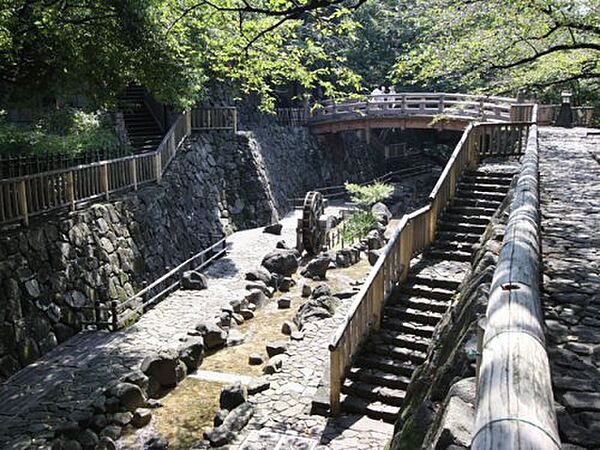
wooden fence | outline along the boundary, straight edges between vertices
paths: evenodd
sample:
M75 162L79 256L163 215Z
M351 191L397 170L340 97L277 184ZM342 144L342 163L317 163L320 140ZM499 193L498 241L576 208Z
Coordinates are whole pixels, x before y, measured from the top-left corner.
M0 180L0 225L21 221L27 226L31 217L54 210L67 207L74 208L77 204L103 198L108 199L110 194L130 189L137 190L140 185L152 182L160 182L164 172L172 160L183 141L192 131L209 130L230 130L237 131L237 113L235 108L218 108L212 109L200 108L181 114L173 123L156 150L146 153L30 175Z
M112 301L108 304L102 304L98 301L92 306L79 308L87 319L82 322L84 326L93 326L98 329L108 329L116 331L134 322L146 311L151 308L171 293L179 288L182 274L188 270L200 271L211 263L225 254L227 249L226 238L222 238L208 248L196 254L149 285L145 287L124 302Z
M594 107L590 106L585 107L572 107L573 117L573 126L589 127L593 126L595 115ZM561 105L555 104L549 105L538 105L538 116L537 123L540 125L552 125L557 118L561 107Z
M462 172L468 168L473 168L478 164L480 156L508 156L508 151L500 147L496 142L506 142L513 155L523 154L523 147L530 123L502 124L503 127L491 127L485 124L471 124L467 127L438 180L429 197L428 205L402 218L392 237L388 242L366 281L350 308L345 319L336 332L329 346L330 354L330 404L332 414L338 414L340 407L340 393L343 380L354 355L366 337L380 326L382 307L395 285L405 281L410 267L411 258L430 244L435 238L437 223L443 211L453 199ZM486 137L494 135L493 140ZM506 133L507 137L499 136Z
M539 205L538 136L537 125L533 125L529 134L526 151L516 187L503 243L491 286L486 316L487 322L483 336L481 360L478 379L478 403L472 448L478 450L488 449L523 448L544 450L561 448L554 403L549 362L545 346L544 321L539 289L540 281L540 220Z
M237 123L238 119L237 108L233 107L216 107L214 108L196 108L193 110L191 127L192 131L221 130L231 130L235 133L238 127Z
M283 125L294 126L300 126L305 125L310 117L310 110L307 108L276 108L275 110L277 123L278 122Z

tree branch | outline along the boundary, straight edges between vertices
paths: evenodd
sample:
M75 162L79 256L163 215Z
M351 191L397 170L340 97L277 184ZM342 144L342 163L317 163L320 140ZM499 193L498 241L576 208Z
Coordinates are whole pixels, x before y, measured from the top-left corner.
M600 52L600 44L591 43L586 43L564 44L550 47L542 51L537 52L530 56L522 58L507 64L494 64L489 68L503 70L512 68L532 62L544 56L563 51L583 49L595 50Z

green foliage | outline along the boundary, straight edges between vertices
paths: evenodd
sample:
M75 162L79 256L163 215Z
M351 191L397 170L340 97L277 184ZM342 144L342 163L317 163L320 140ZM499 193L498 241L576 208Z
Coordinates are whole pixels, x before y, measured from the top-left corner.
M345 56L337 52L333 42L344 40L353 34L356 27L346 3L356 6L352 0L299 1L291 3L279 0L260 0L252 4L243 0L215 0L211 2L199 2L195 0L84 0L74 3L49 0L0 0L0 105L36 104L47 98L65 99L75 93L83 95L96 106L110 105L129 82L134 81L149 88L158 100L183 108L190 106L207 95L207 86L223 85L238 88L242 93L251 92L260 94L265 108L273 107L273 88L287 83L297 83L307 92L318 89L327 96L358 90L360 78L347 66Z
M370 185L362 185L350 183L345 183L345 188L351 195L351 200L359 205L362 209L368 209L376 203L384 200L390 197L394 191L394 187L389 184L378 182L376 182Z
M401 21L416 30L416 40L405 46L404 51L399 53L393 76L396 81L405 85L415 85L429 89L446 89L515 95L518 88L527 87L541 96L542 100L555 101L561 89L568 88L579 94L579 102L597 97L600 74L600 3L596 0L479 0L466 2L459 0L403 0Z
M67 108L54 111L39 120L34 126L27 128L19 127L0 119L0 155L24 155L65 154L74 156L80 153L92 151L106 152L108 155L128 153L131 149L122 147L107 117L97 112L87 113L74 109Z
M351 216L343 221L342 235L345 242L353 242L366 236L368 232L377 226L378 221L374 214L370 211L361 210L356 212Z

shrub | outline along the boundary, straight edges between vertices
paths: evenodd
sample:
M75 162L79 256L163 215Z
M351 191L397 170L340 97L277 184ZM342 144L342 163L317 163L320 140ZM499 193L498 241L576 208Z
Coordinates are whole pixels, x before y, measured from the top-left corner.
M377 219L374 214L369 211L364 211L362 210L355 213L344 221L343 224L342 235L345 242L352 242L356 240L359 240L367 235L369 231L377 226Z
M394 191L394 187L389 184L378 182L376 182L370 185L361 185L350 183L345 183L345 188L351 195L351 200L357 203L359 207L366 210L371 208L375 203L380 202L390 197Z

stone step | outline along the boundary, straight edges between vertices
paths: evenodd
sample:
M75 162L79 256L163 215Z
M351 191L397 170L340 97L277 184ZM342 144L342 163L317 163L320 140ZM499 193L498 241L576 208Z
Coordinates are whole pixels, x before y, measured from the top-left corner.
M481 200L495 201L501 203L506 196L505 192L501 193L476 190L461 190L459 189L456 194L456 200L465 198Z
M448 222L461 223L470 223L480 225L487 225L490 221L489 217L485 217L472 215L457 215L447 213L442 216L444 221Z
M480 242L481 235L476 233L466 233L447 231L439 231L435 234L438 241L456 241L466 243L474 244Z
M457 187L458 191L474 191L492 193L500 193L505 195L508 192L509 186L498 184L480 184L474 183L460 182Z
M357 397L371 401L378 401L384 404L394 406L402 406L406 393L404 390L358 381L346 379L342 385L341 392L353 397Z
M499 177L489 176L486 174L467 174L461 178L461 182L479 184L488 184L495 185L510 186L512 179L512 174L509 178L503 177Z
M388 358L393 359L398 362L411 362L418 365L422 363L426 357L426 352L424 352L408 348L398 347L394 345L382 344L374 344L372 340L366 342L362 351L370 354L379 355Z
M371 341L375 343L375 344L380 343L394 345L416 350L423 352L427 352L431 340L425 337L389 330L378 330L380 331L371 337Z
M456 261L463 262L467 262L471 261L472 253L458 250L444 249L435 248L431 248L425 251L425 255L429 258L437 260Z
M450 240L436 240L430 248L431 249L442 250L459 251L467 253L472 254L474 250L474 243L464 242L456 240L448 241Z
M400 304L402 305L384 307L383 314L393 319L401 319L413 322L432 325L436 325L442 317L442 314L434 311L424 311L424 310L411 307L413 305Z
M354 366L349 369L348 374L348 378L355 381L359 381L376 385L405 390L410 382L410 377L387 372L382 370L360 367Z
M386 305L390 307L408 307L424 311L430 311L439 313L443 313L447 310L449 303L448 301L444 301L427 298L417 297L406 294L401 294L396 296L392 296Z
M438 225L438 231L449 231L453 232L474 234L481 235L485 232L486 225L473 224L467 223L463 223L447 222L443 219Z
M492 209L496 210L500 205L502 201L494 200L489 200L478 198L455 198L453 202L453 206L464 207L480 207Z
M453 280L449 279L437 278L432 278L420 275L411 275L410 272L406 283L412 284L416 284L425 285L436 288L441 288L449 290L456 290L460 284L460 281Z
M480 169L472 170L465 171L464 176L479 176L491 178L504 179L512 179L516 172L498 172L484 171Z
M355 365L365 368L374 369L378 369L390 373L411 377L414 370L416 369L417 365L409 361L401 361L388 357L372 354L359 353L356 358Z
M389 331L403 332L411 334L428 338L431 338L435 327L431 325L425 325L418 323L413 323L395 319L388 317L384 317L382 320L382 329Z
M400 286L400 292L408 294L412 296L438 300L447 301L451 300L455 292L452 290L439 287L433 287L425 284L421 284L413 282L408 282Z
M377 420L382 420L388 423L394 423L397 419L401 407L384 404L380 402L373 402L357 397L342 395L341 398L341 408L346 412L364 415Z
M495 208L488 208L468 206L452 206L445 210L445 214L463 216L474 216L485 217L491 219L496 210Z

